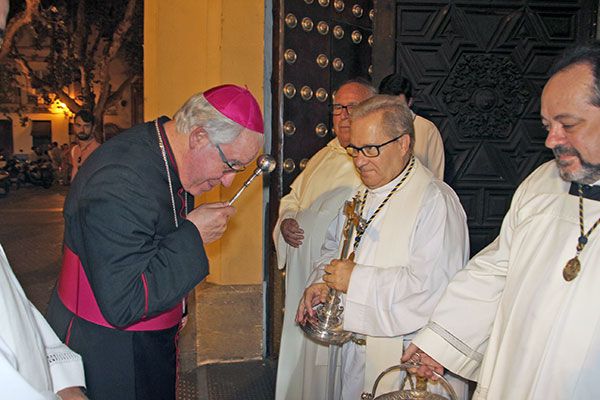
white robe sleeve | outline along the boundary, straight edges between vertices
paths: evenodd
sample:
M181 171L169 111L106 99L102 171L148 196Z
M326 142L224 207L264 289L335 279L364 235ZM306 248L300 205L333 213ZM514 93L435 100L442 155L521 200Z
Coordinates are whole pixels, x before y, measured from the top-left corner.
M315 260L312 267L312 271L308 278L306 286L310 286L311 284L323 282L322 278L325 272L324 271L325 266L331 262L331 260L340 258L340 243L342 239L343 229L345 222L345 217L342 206L337 216L329 225L326 233L324 242L321 248L320 256Z
M61 342L47 322L37 309L30 303L32 311L36 321L39 332L46 349L46 353L54 392L57 392L63 389L71 387L85 387L85 378L81 356L69 349L66 345Z
M440 133L436 126L432 123L428 128L430 132L428 136L429 140L427 151L428 167L435 177L441 180L444 180L445 157L443 141Z
M0 310L2 310L0 321L0 387L3 394L10 394L10 399L56 399L55 393L68 387L85 387L85 381L82 361L80 356L69 349L61 342L47 322L26 296L11 268L1 246L0 247Z
M438 179L443 180L444 176L445 157L443 141L440 132L434 123L417 115L414 121L415 133L415 137L414 154L433 174Z
M273 237L277 258L278 269L283 269L286 264L287 249L289 245L285 241L281 232L281 222L288 218L294 218L300 209L300 197L299 190L303 185L303 181L305 177L305 173L301 173L294 181L292 184L290 193L283 197L280 202L279 212L279 216L273 231Z
M46 354L54 392L40 392L26 381L19 371L19 363L16 356L0 336L0 386L4 394L10 394L11 398L32 400L43 399L57 399L56 392L69 387L85 387L85 379L81 357L62 343L36 308L30 303L31 311L35 318L39 333L46 348Z
M514 228L517 224L519 201L524 192L525 182L516 192L512 201L511 208L503 221L499 236L489 245L474 257L463 270L459 272L448 286L444 295L434 311L428 325L412 340L417 346L451 371L468 379L476 380L504 288L508 269L508 262Z
M468 257L468 240L465 214L455 195L444 192L433 193L431 188L425 195L426 200L418 215L415 227L411 235L409 265L382 268L366 265L356 265L352 273L346 299L344 329L370 336L390 337L412 333L426 324L446 285L464 264Z
M3 395L10 396L6 398L37 400L58 399L53 393L47 392L42 394L29 384L18 371L18 362L15 355L5 341L0 336L0 385Z

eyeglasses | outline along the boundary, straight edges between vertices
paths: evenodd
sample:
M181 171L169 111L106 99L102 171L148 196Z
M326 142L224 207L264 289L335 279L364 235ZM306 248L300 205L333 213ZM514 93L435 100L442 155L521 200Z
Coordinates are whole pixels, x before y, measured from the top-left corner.
M350 114L351 116L353 108L357 105L353 104L346 105L338 104L332 104L331 108L332 110L332 115L337 116L341 115L342 114L344 109L345 109L349 116Z
M396 137L388 141L378 145L368 145L360 147L357 147L353 145L349 145L345 148L347 153L354 158L358 156L360 151L363 155L368 158L374 158L380 156L380 148L389 144L396 141L406 134L401 135Z
M247 167L245 165L239 162L235 161L232 162L227 159L222 150L218 144L214 144L217 149L219 153L221 159L229 168L231 170L226 172L232 172L236 173L244 171Z

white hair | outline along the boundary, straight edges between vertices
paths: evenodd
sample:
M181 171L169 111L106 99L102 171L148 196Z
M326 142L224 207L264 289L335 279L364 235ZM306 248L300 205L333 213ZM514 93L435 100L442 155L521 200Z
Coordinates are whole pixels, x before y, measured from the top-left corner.
M202 127L207 134L210 141L214 144L221 144L230 143L236 139L244 129L244 127L228 118L217 110L213 105L208 102L202 92L194 95L175 113L174 117L177 131L181 133L188 134L198 127Z

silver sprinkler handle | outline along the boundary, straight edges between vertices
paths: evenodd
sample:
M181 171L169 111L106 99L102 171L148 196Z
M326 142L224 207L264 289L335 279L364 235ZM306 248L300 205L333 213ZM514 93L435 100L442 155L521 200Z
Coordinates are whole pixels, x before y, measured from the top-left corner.
M262 154L257 160L257 167L254 171L252 175L246 180L242 186L228 203L229 207L233 204L241 194L250 184L254 179L263 173L268 173L272 172L275 168L276 162L273 157L267 154Z
M263 171L259 168L256 168L253 174L247 179L243 185L229 201L228 204L230 206L234 203L241 194L257 176L261 175Z

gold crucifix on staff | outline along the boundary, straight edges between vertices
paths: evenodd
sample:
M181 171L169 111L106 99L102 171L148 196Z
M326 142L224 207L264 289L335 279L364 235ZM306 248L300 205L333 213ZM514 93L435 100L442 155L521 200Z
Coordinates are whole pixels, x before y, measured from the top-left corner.
M346 259L354 260L354 251L348 257L348 253L350 248L350 239L351 241L355 229L360 232L364 224L364 221L358 212L360 205L360 201L357 194L352 200L345 202L343 209L346 219L343 230L343 234L344 240L341 252L340 259Z

